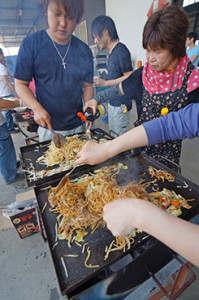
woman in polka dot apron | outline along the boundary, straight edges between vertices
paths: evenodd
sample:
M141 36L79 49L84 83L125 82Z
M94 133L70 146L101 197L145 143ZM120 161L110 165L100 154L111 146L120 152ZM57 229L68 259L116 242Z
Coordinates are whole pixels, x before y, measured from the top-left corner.
M161 11L156 12L147 22L144 28L143 35L143 46L146 50L147 62L141 70L142 85L141 108L138 119L135 124L136 126L165 114L164 112L176 111L184 107L190 103L199 101L199 72L192 64L185 53L185 44L189 22L185 13L179 8L175 6L165 8ZM181 149L181 140L174 140L176 141L166 142L145 148L147 154L172 168L173 165L167 162L170 160L179 165ZM122 84L124 94L129 92L129 85L131 80L131 90L135 84L136 71L127 81Z

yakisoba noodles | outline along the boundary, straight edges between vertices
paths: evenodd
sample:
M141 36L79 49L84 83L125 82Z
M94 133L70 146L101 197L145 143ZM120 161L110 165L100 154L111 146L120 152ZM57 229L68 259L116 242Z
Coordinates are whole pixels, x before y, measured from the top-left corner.
M52 140L47 151L46 150L45 154L36 161L40 163L44 163L48 166L61 165L65 163L66 162L70 162L70 164L72 164L77 154L82 148L83 146L86 142L86 140L83 140L79 139L78 135L75 135L71 137L66 137L66 143L59 148L57 148Z
M60 213L57 219L58 223L58 239L68 239L68 246L71 247L71 241L83 242L85 237L88 233L87 228L90 227L94 232L100 224L104 224L102 220L103 208L107 203L122 197L139 197L143 199L150 200L150 195L147 193L142 185L129 185L125 187L119 187L116 182L115 177L119 170L119 168L125 167L121 164L105 167L99 170L95 174L85 175L83 176L75 182L67 181L63 188L56 194L56 187L49 190L49 201L52 208L51 210L55 213ZM134 242L133 236L135 236L135 233L123 239L117 238L105 252L105 260L111 251L118 250L130 249L130 244ZM87 264L84 265L88 267Z
M49 190L49 201L51 205L51 210L55 213L59 214L57 218L58 224L57 230L59 239L68 239L68 246L71 247L71 242L75 241L79 242L83 242L85 237L88 233L87 227L92 228L92 232L96 230L100 224L105 225L102 220L103 212L103 208L106 204L119 198L134 197L150 201L174 214L179 215L180 213L180 207L191 208L183 197L165 189L161 192L151 193L147 193L145 189L150 183L143 183L142 180L139 184L131 183L126 186L118 186L116 182L115 178L118 173L120 168L126 168L121 164L101 168L93 174L85 175L73 182L67 181L63 188L56 194L56 187ZM105 248L105 260L107 259L110 252L117 250L124 250L129 249L134 240L137 231L135 231L123 239L118 238L114 239L110 245ZM176 201L168 199L174 199L175 196ZM86 260L85 266L87 266L87 262Z
M36 162L50 167L55 166L55 168L51 168L47 170L46 169L38 170L34 167L32 163L24 170L29 181L33 181L59 173L66 171L72 168L74 161L76 158L78 153L86 142L85 136L88 134L81 134L81 138L77 135L70 137L66 137L67 142L59 148L57 148L52 140L47 151L43 155L38 158ZM95 139L91 141L102 143L107 142L107 140L103 138L98 141Z
M149 166L149 173L153 179L153 177L155 177L159 180L162 180L163 183L165 179L169 181L169 182L173 182L175 181L175 177L170 173L165 170L160 170L162 169L157 170L157 169L151 166Z

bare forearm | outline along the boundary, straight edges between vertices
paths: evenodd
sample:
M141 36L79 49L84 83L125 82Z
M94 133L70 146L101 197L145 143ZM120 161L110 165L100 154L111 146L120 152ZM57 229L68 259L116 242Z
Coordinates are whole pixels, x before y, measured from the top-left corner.
M15 82L16 90L19 96L26 105L30 108L31 108L34 114L34 118L35 122L43 127L48 127L50 131L52 128L51 120L51 116L49 114L34 96L34 95L30 89L29 86L29 82L26 82L15 79Z
M76 161L75 160L75 164L79 165L84 164L90 164L92 165L97 164L103 162L112 157L122 152L126 151L130 149L148 145L148 139L145 130L143 126L139 126L114 139L103 144L98 144L91 142L86 143L82 149L78 154L77 157L78 157Z
M36 108L40 106L40 104L36 98L35 99L34 95L30 89L28 85L28 83L21 83L17 81L19 80L15 80L15 85L16 91L18 95L25 104L34 111L35 109Z
M9 109L11 109L19 106L19 101L12 101L1 99L0 100L0 108Z
M90 100L94 97L94 92L92 84L90 84L86 83L85 85L84 83L83 94L83 98L84 104Z
M132 72L129 72L122 76L116 79L108 80L105 81L105 86L107 87L114 86L122 82L130 76L130 74L134 71L130 71Z
M194 55L190 60L192 63L197 59L198 55Z
M139 200L136 199L138 207L140 205L140 210L141 216L139 220L137 219L135 226L143 230L149 234L153 236L184 257L189 260L196 265L199 266L199 257L198 253L199 245L199 238L198 240L199 232L199 226L170 215L162 210L151 203Z
M148 144L148 140L146 132L143 126L141 125L130 130L124 134L115 139L111 140L112 141L107 142L107 148L108 158L112 157L120 153L131 149L149 145Z

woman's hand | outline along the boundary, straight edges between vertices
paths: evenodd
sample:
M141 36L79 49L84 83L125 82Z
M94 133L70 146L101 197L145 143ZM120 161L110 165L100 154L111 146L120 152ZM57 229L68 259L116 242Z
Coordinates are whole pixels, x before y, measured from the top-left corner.
M134 221L135 223L134 217L135 213L134 212L134 200L141 201L143 201L131 198L122 198L124 199L119 199L109 203L103 207L103 218L104 220L107 224L107 228L111 231L114 236L123 238L124 237L134 230L135 228Z
M106 160L107 159L106 152L106 145L108 142L103 144L99 144L91 141L88 141L83 147L81 151L77 154L77 158L74 163L77 165L87 164L92 165L98 164Z

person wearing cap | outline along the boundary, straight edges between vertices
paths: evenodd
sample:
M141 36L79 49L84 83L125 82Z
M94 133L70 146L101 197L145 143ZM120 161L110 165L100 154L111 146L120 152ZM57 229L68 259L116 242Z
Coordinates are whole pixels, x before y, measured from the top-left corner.
M161 10L154 13L147 21L144 27L143 34L143 48L146 49L146 55L147 61L144 66L136 70L126 79L120 84L103 91L97 95L85 105L92 106L94 113L96 105L102 103L107 99L111 99L118 95L127 95L136 100L137 107L138 119L134 124L137 126L143 123L161 116L165 109L169 112L178 110L193 102L199 102L199 72L190 61L186 53L185 44L189 27L189 22L187 14L179 7L175 5L165 7ZM144 148L147 154L164 164L172 168L176 168L174 164L179 164L182 142L178 138L177 140L165 142ZM175 163L171 165L170 161Z

